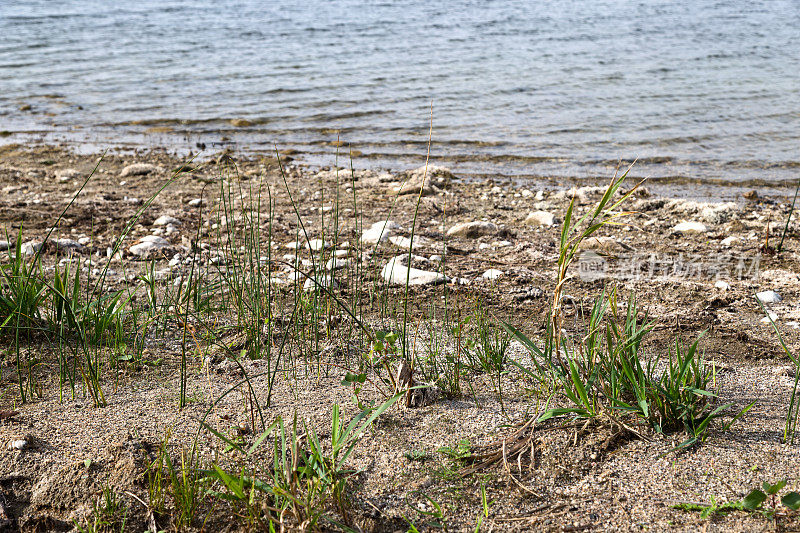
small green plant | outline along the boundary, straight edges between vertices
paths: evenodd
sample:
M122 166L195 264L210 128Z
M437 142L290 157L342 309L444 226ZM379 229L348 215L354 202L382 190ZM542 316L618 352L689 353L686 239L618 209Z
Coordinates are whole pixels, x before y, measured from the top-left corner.
M173 519L175 527L180 530L191 525L207 490L208 481L205 476L195 446L190 447L190 451L182 450L179 464L174 463L168 449L171 431L167 430L158 450L156 457L148 466L146 473L148 496L148 509L158 515L167 514L168 496L172 503L174 511Z
M212 469L205 472L209 479L219 483L222 489L210 493L243 507L248 518L252 523L271 528L297 528L305 530L318 530L321 523L346 529L351 522L347 492L347 479L352 472L346 470L345 463L357 445L359 438L385 410L395 403L402 395L397 394L374 409L363 410L347 425L342 421L338 405L334 405L331 417L330 441L323 446L316 432L306 427L305 437L299 433L296 414L290 428L279 418L264 431L249 448L245 449L240 444L203 422L203 426L227 445L230 450L238 453L242 466L234 471L213 463ZM248 465L262 443L271 437L273 445L273 463L269 469L257 462L252 466Z
M460 460L470 456L472 448L471 442L467 439L462 439L454 446L448 446L440 447L437 451L443 454L453 460Z
M472 369L489 373L499 373L505 370L508 360L508 351L512 338L507 331L493 322L486 308L482 304L477 304L474 316L474 337L467 342L467 352Z
M102 488L102 493L98 499L93 505L91 514L85 527L75 522L74 523L76 530L81 533L108 533L117 532L121 533L125 531L128 514L128 509L126 505L110 487L107 486Z
M440 529L445 530L447 529L445 513L443 507L431 497L418 491L412 491L406 498L406 505L418 514L425 518L425 522L421 525L426 528ZM403 517L409 527L409 532L419 532L419 529L415 523L404 516ZM423 505L416 505L409 500L413 496L421 496L427 503L423 502Z
M708 518L714 515L723 515L733 511L742 511L760 514L768 518L774 518L776 515L786 513L787 510L794 512L800 509L800 493L794 491L786 492L779 500L778 495L787 483L785 479L773 484L763 482L761 488L752 489L743 499L737 501L719 504L712 495L710 504L686 503L678 503L674 508L690 511L700 511L702 518Z
M47 297L47 288L39 276L40 265L37 254L31 263L25 258L21 248L22 244L22 233L20 229L14 246L8 249L9 262L0 266L0 332L23 331L26 336L30 336L33 330L42 326L40 308Z

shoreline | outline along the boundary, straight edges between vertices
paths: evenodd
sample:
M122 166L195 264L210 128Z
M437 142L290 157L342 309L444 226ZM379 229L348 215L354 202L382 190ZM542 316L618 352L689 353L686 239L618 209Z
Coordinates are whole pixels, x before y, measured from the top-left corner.
M796 184L796 176L780 179L767 177L774 169L791 170L796 167L796 162L743 162L744 166L706 161L684 161L670 157L640 157L632 169L632 178L647 179L655 194L677 198L733 200L757 187L763 195L776 197L792 195ZM108 149L119 155L164 153L176 158L196 158L200 161L211 159L226 151L234 152L244 158L275 157L275 147L260 142L254 143L249 133L235 129L214 141L208 140L209 135L195 132L122 135L127 141L108 143L109 137L120 138L115 131L104 132L94 139L45 136L38 132L15 132L0 138L0 148L18 146L46 149L53 146L84 156L103 153ZM626 168L635 160L574 162L568 164L561 156L542 157L470 153L450 153L434 139L431 163L453 169L462 179L479 181L489 179L547 189L594 184L608 180L619 167ZM338 159L342 168L349 168L351 153L355 168L395 172L412 169L424 164L426 142L418 145L419 153L408 152L408 144L400 141L387 153L379 146L360 147L343 142L320 140L314 143L290 143L277 146L278 153L295 157L299 163L310 169L329 168Z
M760 530L767 523L761 515L737 512L704 520L699 514L672 508L670 502L736 501L763 481L790 480L787 489L798 490L797 446L780 443L786 405L796 370L783 353L753 294L772 290L780 296L767 304L793 354L800 344L800 223L794 213L782 253L772 252L789 213L786 198L757 193L734 201L707 202L664 196L647 182L630 197L628 225L605 227L585 243L573 277L565 283L564 330L577 335L602 287L616 285L621 304L633 295L654 324L644 352L668 357L677 337L689 342L701 336L705 359L714 372L713 392L740 409L756 398L761 401L727 432L714 425L707 441L680 453L668 453L685 438L681 432L662 434L637 426L643 437L599 423L564 430L549 426L533 440L531 464L516 475L530 491L525 491L498 465L472 476L459 477L459 444L465 439L474 447L495 441L539 406L535 383L510 364L499 395L493 374L466 370L464 390L408 409L390 408L361 439L352 459L351 513L363 530L392 531L429 522L434 501L443 508L449 530L474 531L483 485L492 503L484 522L502 530L640 530ZM407 307L414 348L430 358L435 331L446 337L459 323L441 311L478 321L477 307L541 340L554 290L560 222L574 197L578 214L586 213L601 199L607 180L540 187L504 179L464 179L432 165L424 183L414 171L356 170L354 174L296 164L287 152L283 175L275 158L232 155L193 163L191 170L153 199L109 264L108 290L129 290L147 307L147 277L161 296L184 283L194 267L192 256L210 273L228 272L238 264L225 250L233 240L225 226L247 230L248 221L259 221L258 248L275 292L270 303L283 305L277 324L292 323L299 293L322 264L339 298L358 311L350 316L331 304L313 322L307 342L317 350L315 360L299 347L276 375L268 417L297 415L324 436L330 433L330 405L338 402L350 416L357 412L352 387L342 386L343 373L376 349L359 343L354 316L373 329L398 329L406 294L387 267L413 255L412 267L430 276L410 289ZM13 474L0 480L12 523L25 530L86 520L103 486L144 496L143 467L153 460L167 428L172 428L173 451L189 446L207 409L212 422L251 445L255 416L245 394L214 403L244 375L263 374L265 360L233 357L253 348L237 336L236 317L223 312L215 339L198 340L189 364L189 404L180 411L175 406L181 352L174 310L165 309L167 321L134 361L103 369L107 406L94 408L91 396L80 390L60 403L52 344L25 344L24 353L39 351L40 397L23 404L18 396L20 377L13 349L2 356L0 409L19 412L0 421L0 442L27 442L0 455L0 470ZM51 238L75 241L75 252L65 253L66 242L42 249L43 272L78 259L102 265L122 230L184 160L161 151L108 153ZM22 225L23 241L34 250L98 160L98 154L80 155L57 147L13 148L0 147L0 223L12 242ZM212 527L234 530L246 527L228 507L210 518ZM268 188L274 204L256 217L249 191ZM218 218L221 186L233 186L230 217ZM201 445L204 460L221 454L219 443L206 434ZM132 521L146 525L147 511L128 497ZM521 365L529 364L529 356L516 341L509 352ZM266 402L267 378L254 379L259 401ZM361 400L380 401L381 395L366 382ZM173 522L174 508L156 517L161 529ZM461 336L442 343L444 351L460 350ZM364 375L380 384L389 377L374 368ZM784 526L797 527L797 515L780 516ZM263 341L277 349L287 332ZM385 220L396 222L384 239ZM88 280L100 277L85 265ZM321 239L317 257L311 239ZM413 226L415 246L408 249Z

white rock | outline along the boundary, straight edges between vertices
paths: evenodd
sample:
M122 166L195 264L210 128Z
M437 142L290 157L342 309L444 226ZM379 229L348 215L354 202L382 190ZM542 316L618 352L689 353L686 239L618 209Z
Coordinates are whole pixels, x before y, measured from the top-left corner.
M496 241L492 243L492 246L497 247L504 247L512 245L511 241L505 240L501 240L503 241Z
M303 287L304 291L311 291L320 286L325 288L329 288L334 289L338 287L338 283L331 276L325 275L323 276L318 276L316 280L312 277L306 278Z
M401 236L389 236L389 242L396 246L407 250L411 247L412 243L411 239L407 237ZM427 246L431 244L432 240L422 236L416 236L415 234L413 241L413 248L416 249L421 246Z
M154 226L168 226L170 225L175 226L179 226L182 224L180 220L171 216L166 215L162 215L156 219L153 223Z
M376 244L380 242L385 242L392 235L393 231L400 230L401 226L395 222L390 220L375 222L371 227L364 231L361 237L362 243L369 244Z
M555 216L551 213L544 211L532 211L526 218L524 223L537 226L553 226L555 223Z
M155 235L149 235L138 240L129 250L131 254L141 257L145 257L157 251L170 249L173 246L165 239Z
M83 246L85 246L91 243L91 238L87 236L86 236L79 238L77 242Z
M338 250L334 250L333 255L334 257L338 258L347 257L349 254L349 250L345 249L336 249Z
M314 252L320 251L331 246L332 245L328 241L324 241L321 239L310 239L306 244L306 248Z
M405 285L407 281L411 285L421 285L434 284L446 282L449 279L443 274L435 272L424 271L416 268L410 268L401 263L407 259L407 255L393 257L382 270L382 278L388 283L398 285Z
M0 240L0 251L6 251L10 249L12 245L9 241L5 240Z
M447 232L447 236L456 236L468 238L473 238L489 234L494 233L499 229L496 225L490 222L482 221L472 221L458 224L450 228Z
M325 266L326 270L336 270L344 268L348 266L350 262L346 259L340 258L335 257L328 260Z
M134 163L123 168L120 174L120 177L136 176L149 174L158 170L159 168L154 165L146 163Z
M768 291L763 291L756 294L757 299L761 302L766 304L767 303L777 303L782 300L781 296L776 292L772 290L766 290Z
M188 207L198 207L202 205L204 201L200 198L196 198L187 202Z
M29 257L35 255L39 251L40 251L43 245L43 241L35 241L31 240L21 244L21 253L25 256Z
M482 278L489 280L495 280L499 278L504 275L504 272L500 270L496 269L490 269L488 270L482 274Z
M64 238L60 238L53 241L58 251L75 252L81 252L84 250L84 246L79 243L79 242L72 239Z
M479 250L485 250L491 248L491 245L487 243L480 243L478 247Z
M730 288L730 284L728 282L721 280L717 280L715 283L715 288L717 288L723 290L727 290Z
M429 261L434 262L440 262L442 261L442 257L441 255L435 254L436 255L432 255L429 257Z
M768 312L768 315L761 319L761 323L769 324L772 322L776 322L779 318L777 314L773 312Z
M673 227L673 231L683 233L703 233L707 231L707 227L701 222L688 221L680 223Z
M616 240L615 238L607 236L591 236L581 242L581 248L588 250L594 250L608 254L619 253L631 249L630 247Z
M738 242L740 239L736 236L730 236L725 238L720 241L720 245L724 247L729 247L734 244Z
M10 448L16 450L22 450L26 447L27 443L27 441L23 439L15 439L17 440L12 440L9 444Z
M290 249L296 250L302 247L302 243L298 241L293 241L286 243L284 246L285 248Z

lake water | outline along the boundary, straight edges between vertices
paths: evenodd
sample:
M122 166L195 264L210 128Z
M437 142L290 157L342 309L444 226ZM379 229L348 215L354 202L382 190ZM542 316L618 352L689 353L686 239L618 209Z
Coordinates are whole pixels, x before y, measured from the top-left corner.
M706 181L794 180L800 177L800 3L793 1L486 1L452 0L448 2L331 0L314 2L273 2L218 0L0 0L0 142L65 141L85 150L106 146L164 145L184 152L203 142L209 151L227 145L246 150L299 149L310 162L333 164L337 137L359 152L356 166L414 166L424 160L431 102L433 106L433 159L464 173L588 177L609 175L618 160L638 158L637 175Z

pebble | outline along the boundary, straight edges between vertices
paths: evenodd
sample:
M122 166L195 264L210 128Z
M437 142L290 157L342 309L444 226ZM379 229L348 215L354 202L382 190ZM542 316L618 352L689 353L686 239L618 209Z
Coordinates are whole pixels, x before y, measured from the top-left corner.
M402 236L390 236L389 240L392 244L400 248L406 249L406 250L412 247L412 242L410 238ZM421 246L427 246L431 244L431 240L425 237L419 236L414 236L413 243L413 248L416 249Z
M540 298L543 294L543 290L537 287L532 288L528 289L514 295L514 298L519 301L523 301L531 299L535 299Z
M153 223L154 226L179 226L182 224L180 220L171 216L166 215L162 215L156 219Z
M157 166L147 163L134 163L123 168L120 174L120 177L136 176L149 174L158 170Z
M734 244L738 242L740 239L736 236L730 236L725 238L720 241L721 246L725 247L729 247Z
M171 248L172 246L169 241L161 237L154 235L148 235L138 240L129 250L132 254L141 257L145 257L154 252Z
M331 246L329 242L318 239L311 239L306 243L306 248L312 251L317 252L322 250Z
M375 223L369 228L362 233L361 242L367 244L376 244L380 242L384 242L389 239L394 231L401 229L401 226L397 223L391 220L384 221L380 221Z
M344 268L348 266L350 262L346 259L340 258L335 257L328 260L325 266L326 270L336 270Z
M761 302L766 304L769 303L777 303L783 300L782 299L781 296L776 292L772 290L766 290L768 291L763 291L756 294L757 299Z
M496 269L490 269L482 274L482 278L489 280L495 280L501 277L505 274L503 271Z
M349 250L345 249L338 249L333 252L333 256L337 258L347 257L349 254Z
M769 324L772 322L776 322L779 318L777 314L773 312L768 312L768 315L761 319L761 323Z
M203 202L201 198L197 198L190 200L186 203L190 207L197 207L201 206Z
M524 222L527 224L538 226L553 226L555 223L555 215L546 211L534 211L529 214L526 218Z
M12 244L8 241L4 240L0 240L0 251L6 251L10 249Z
M388 283L396 285L405 285L408 280L408 285L425 285L442 283L448 281L448 277L441 273L426 271L414 268L410 268L401 263L408 258L405 255L392 258L381 271L382 278Z
M18 450L23 450L27 445L28 444L26 440L22 439L18 439L10 441L9 446L11 449Z
M702 222L696 222L690 221L680 223L673 227L673 232L686 233L703 233L707 231L707 227Z
M84 250L84 246L79 243L79 242L72 239L64 238L59 238L54 241L55 247L56 245L56 250L60 251L75 252L79 253Z
M31 240L21 244L21 253L25 256L29 257L34 255L41 249L43 245L43 241L35 241Z
M326 288L330 288L334 289L338 288L339 284L331 276L325 275L316 278L316 280L312 277L307 278L304 283L303 288L306 291L311 291L320 286Z
M728 282L721 280L719 280L715 282L715 288L717 288L723 290L727 290L730 288L730 284Z
M447 236L455 236L469 238L473 238L494 233L498 231L498 227L494 223L483 221L472 221L458 224L450 228L447 232Z

